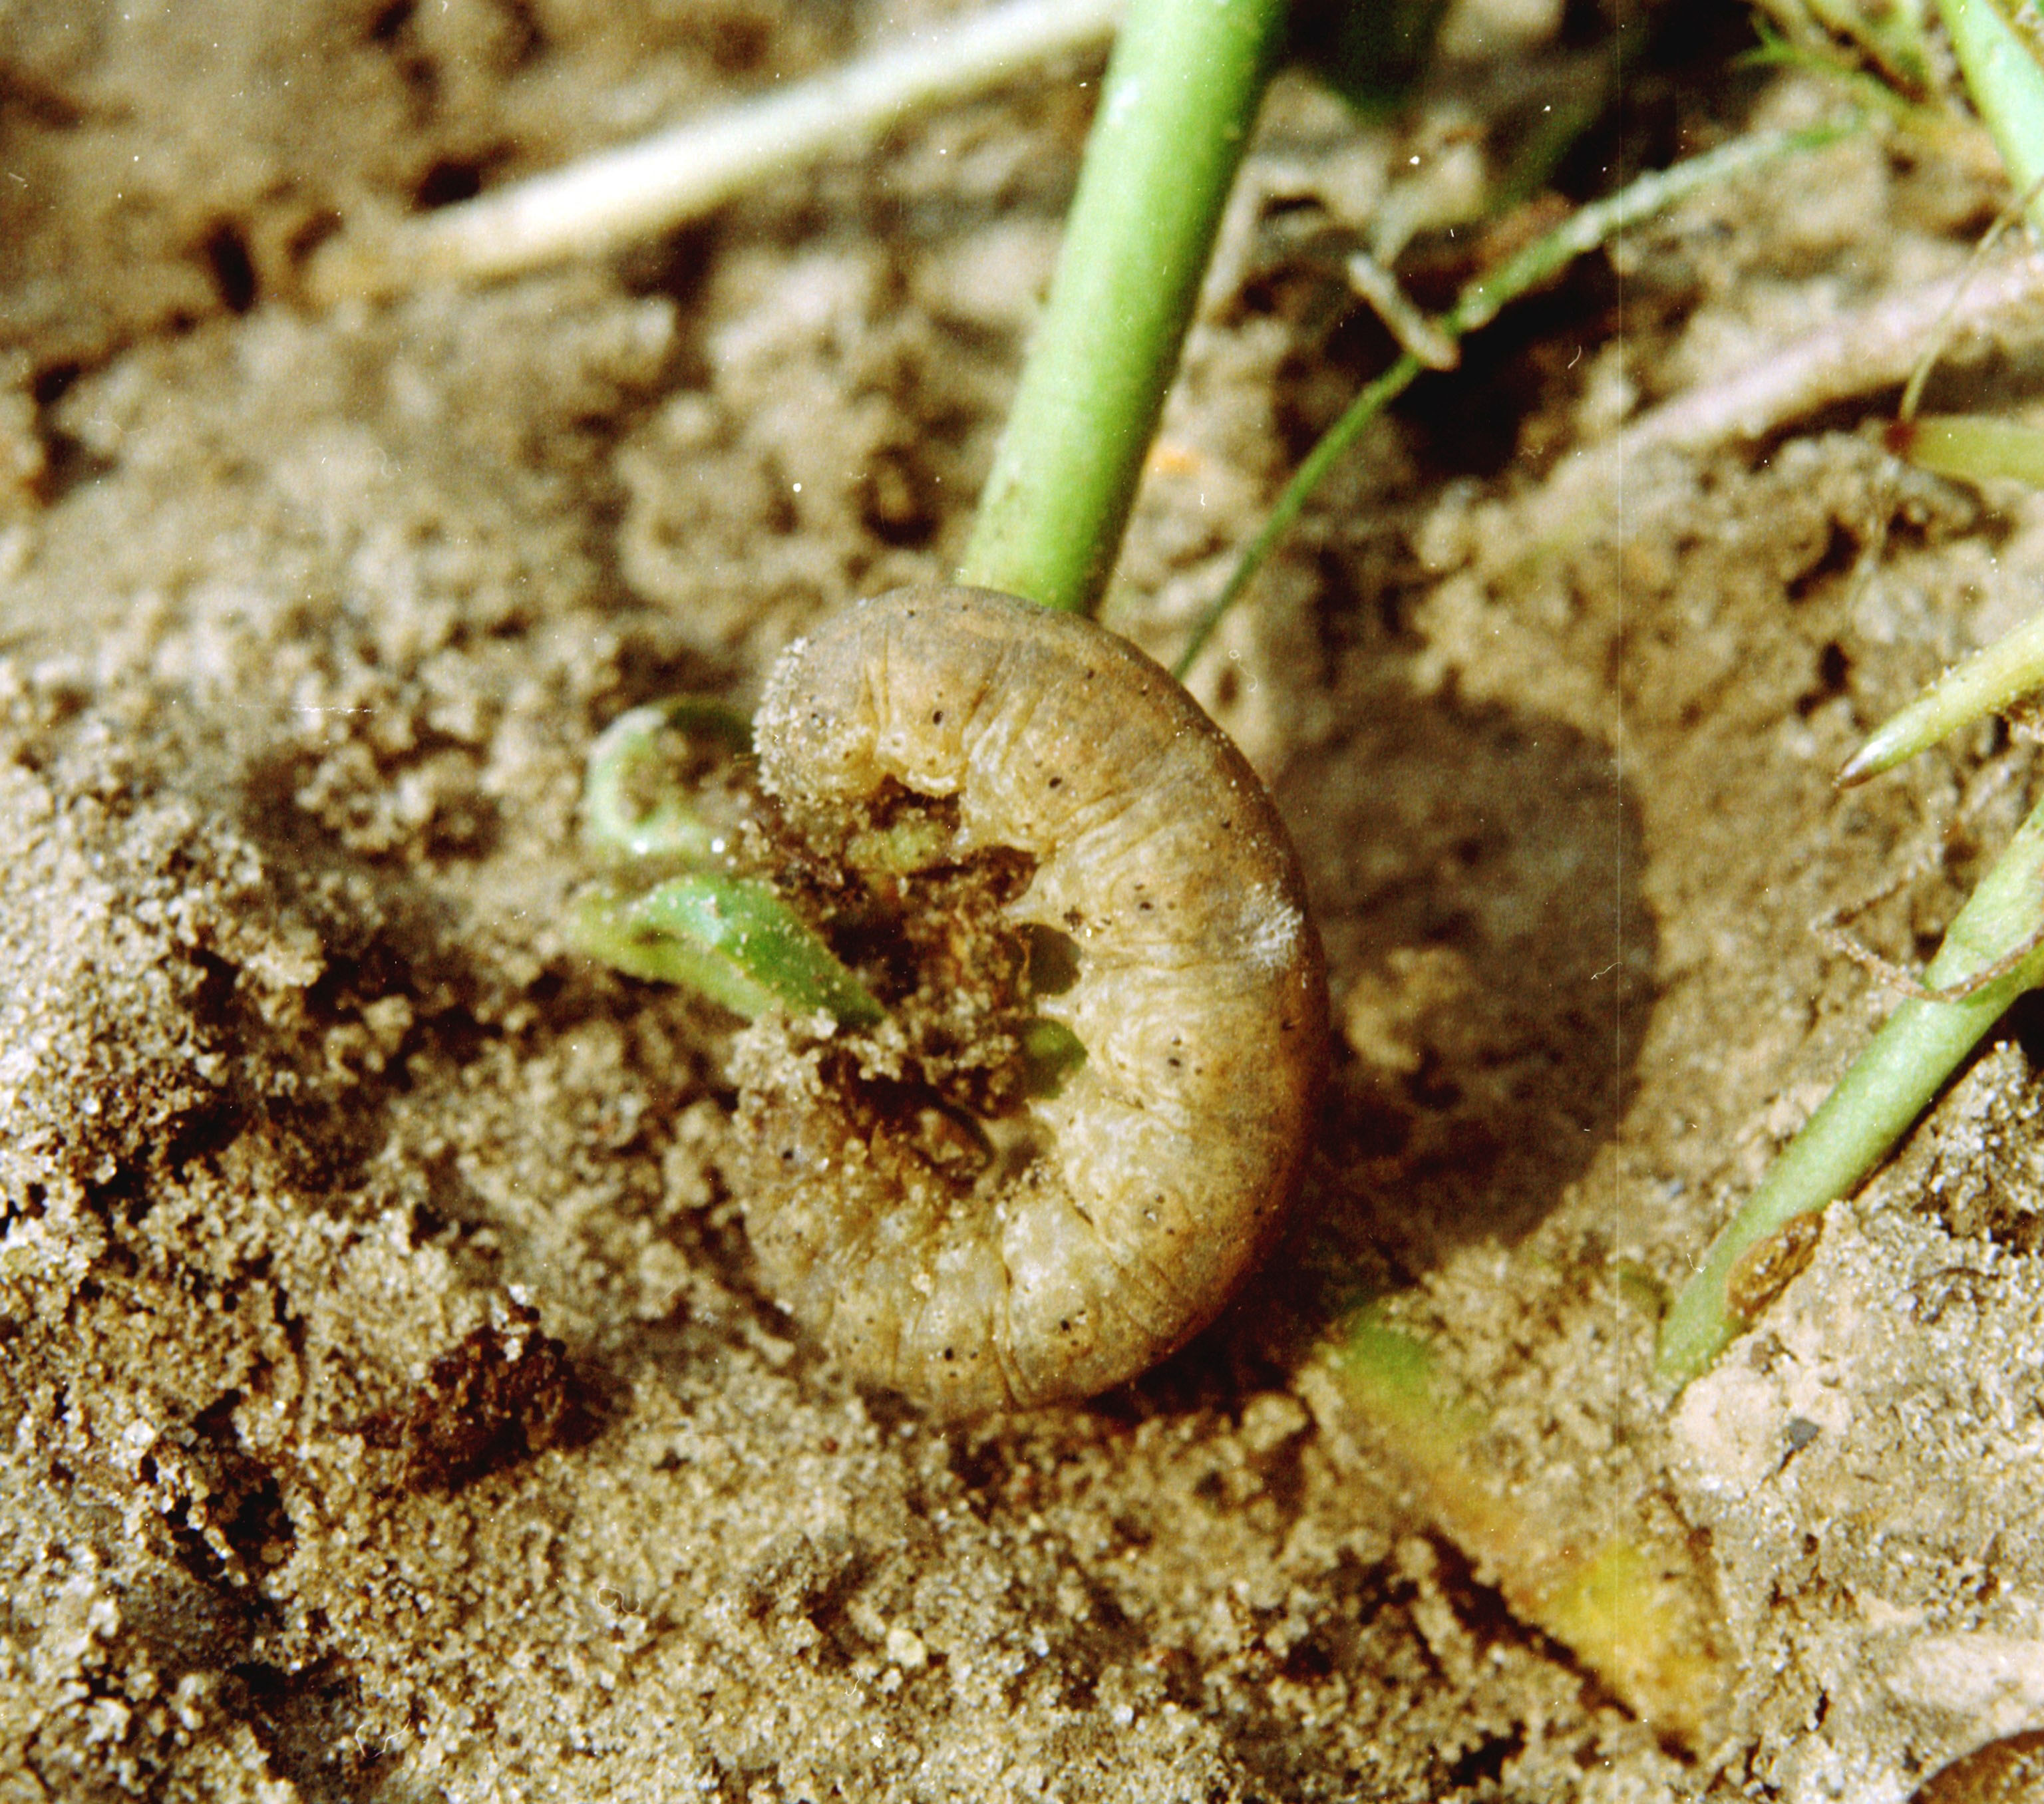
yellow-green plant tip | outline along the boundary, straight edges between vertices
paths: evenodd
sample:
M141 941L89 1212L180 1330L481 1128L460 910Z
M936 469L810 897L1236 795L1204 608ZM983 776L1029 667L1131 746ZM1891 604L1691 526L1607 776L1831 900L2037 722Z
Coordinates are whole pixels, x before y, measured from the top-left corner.
M1395 1437L1400 1451L1408 1457L1429 1460L1441 1458L1485 1426L1481 1411L1446 1394L1435 1352L1422 1338L1386 1320L1376 1304L1367 1304L1351 1316L1334 1362L1350 1400L1366 1418Z
M1975 481L2008 479L2044 487L2044 429L2014 420L1985 416L1927 416L1897 422L1885 436L1889 448L1919 466L1938 474Z
M635 796L634 787L656 758L660 737L670 730L711 742L736 755L750 749L750 723L745 716L716 698L685 697L630 709L614 720L594 742L589 755L583 801L584 837L593 850L614 855L709 863L723 851L717 830L694 811L684 794L672 784L649 780L655 797L649 805Z
M1627 1701L1664 1728L1677 1729L1692 1745L1700 1737L1723 1695L1724 1670L1708 1611L1693 1572L1666 1549L1653 1549L1615 1535L1566 1568L1532 1602L1532 1616L1541 1628L1569 1646Z
M1837 780L1842 786L1859 782L1893 767L1975 720L2004 709L2019 698L2044 686L2044 612L1955 666L1922 696L1882 726L1840 770Z

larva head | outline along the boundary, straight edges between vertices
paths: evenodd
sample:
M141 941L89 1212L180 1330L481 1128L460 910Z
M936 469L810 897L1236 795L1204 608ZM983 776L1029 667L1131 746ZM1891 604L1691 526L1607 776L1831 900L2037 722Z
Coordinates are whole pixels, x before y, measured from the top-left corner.
M1264 789L1239 753L1170 676L1112 633L987 591L932 587L893 592L836 616L775 666L755 725L763 786L779 808L786 862L836 915L836 929L895 1013L886 1031L867 1040L807 1036L785 1020L756 1025L740 1061L752 1180L747 1217L763 1274L801 1319L860 1375L953 1415L1086 1395L1137 1374L1207 1323L1270 1238L1298 1178L1325 1056L1325 977L1296 858ZM1084 1049L1050 1092L1014 1075L1032 1022ZM1006 1079L957 1041L976 1018L1009 1048ZM947 1015L949 985L979 1000ZM889 936L919 952L889 965Z

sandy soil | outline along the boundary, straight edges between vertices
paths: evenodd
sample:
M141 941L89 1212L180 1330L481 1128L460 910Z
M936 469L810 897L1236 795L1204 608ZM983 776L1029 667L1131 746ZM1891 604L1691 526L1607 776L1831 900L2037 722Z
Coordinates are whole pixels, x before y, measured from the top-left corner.
M955 555L1054 253L1092 90L1082 63L912 129L615 264L324 313L302 299L304 261L343 222L460 194L847 54L934 7L792 0L320 0L289 6L28 0L0 14L0 1799L1918 1799L2038 1796L2044 1746L2044 1160L2023 1009L1861 1196L1834 1210L1811 1266L1671 1414L1647 1379L1656 1307L1889 1005L1860 972L1827 960L1812 918L1938 855L1867 925L1889 954L1917 958L2024 806L2032 755L2004 733L1846 796L1829 777L1863 733L1961 651L2031 608L2044 508L1896 471L1839 408L1757 443L1642 459L1557 524L1550 476L1640 409L1900 286L1961 264L2000 196L1978 161L1865 136L1721 191L1662 220L1489 333L1452 378L1427 383L1321 496L1194 688L1274 782L1314 892L1343 1042L1307 1195L1290 1238L1217 1328L1148 1378L1089 1407L941 1432L807 1348L762 1292L732 1192L728 1023L709 1006L593 969L566 948L563 905L585 871L574 823L593 736L626 706L682 689L747 700L774 651L824 612ZM1457 159L1507 160L1537 90L1477 64L1410 117L1367 130L1300 84L1276 96L1246 205L1167 422L1111 612L1167 654L1312 434L1384 355L1327 251L1396 202L1427 226L1420 261L1453 280ZM1690 1578L1700 1602L1690 1715L1648 1696L1517 1608L1512 1547L1621 1536ZM1437 1349L1486 1426L1471 1450L1504 1527L1487 1539L1379 1436L1330 1353L1361 1300ZM1635 152L1664 159L1814 101L1673 46L1646 59L1632 96ZM2021 408L2038 393L2034 343L1942 379L1939 401Z

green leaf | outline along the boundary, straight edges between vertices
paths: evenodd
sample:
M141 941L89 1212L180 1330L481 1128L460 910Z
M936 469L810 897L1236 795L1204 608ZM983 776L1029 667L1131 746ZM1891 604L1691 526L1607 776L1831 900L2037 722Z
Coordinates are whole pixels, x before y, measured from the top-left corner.
M674 877L640 894L628 895L611 885L593 885L577 899L572 923L573 937L584 953L632 976L682 985L749 1019L777 1007L805 1015L822 1009L845 1027L870 1027L884 1019L885 1011L816 931L792 911L770 885L758 880L705 874Z

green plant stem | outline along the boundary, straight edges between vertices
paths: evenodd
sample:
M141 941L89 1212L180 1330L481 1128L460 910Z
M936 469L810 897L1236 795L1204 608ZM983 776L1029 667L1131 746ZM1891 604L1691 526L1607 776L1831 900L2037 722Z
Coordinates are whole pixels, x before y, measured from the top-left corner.
M1992 0L1940 0L1938 8L1968 89L2019 195L2026 196L2025 211L2033 225L2044 225L2044 200L2039 200L2038 185L2044 181L2044 73L2028 45Z
M1064 611L1090 613L1104 590L1235 173L1247 146L1285 18L1283 0L1134 0L1108 69L1049 300L1035 335L959 574L962 582L997 589Z
M1603 200L1588 204L1494 270L1469 283L1437 325L1450 343L1489 324L1507 305L1550 279L1575 258L1684 198L1788 154L1820 148L1858 126L1857 117L1792 132L1763 134L1742 140L1642 176ZM1297 517L1329 469L1426 367L1408 351L1366 386L1308 454L1239 558L1220 594L1197 624L1173 669L1182 680L1220 623Z
M1975 720L2003 709L2023 695L2044 687L2044 614L2039 615L1955 666L1916 700L1891 718L1850 758L1835 779L1842 787L1858 783L1897 766Z
M1393 401L1422 373L1426 366L1408 351L1367 386L1312 448L1280 495L1261 527L1239 557L1224 588L1196 624L1172 670L1182 681L1212 634L1301 514L1327 473Z
M1923 981L1933 989L1953 989L2030 947L2016 964L1958 1000L1908 1000L1900 1005L1773 1166L1762 1184L1712 1244L1702 1265L1677 1295L1661 1330L1656 1370L1662 1384L1677 1389L1700 1374L1747 1325L1727 1303L1727 1279L1741 1254L1795 1219L1850 1193L1881 1161L2015 997L2044 979L2044 946L2033 944L2044 919L2044 804L2039 804L1954 921Z

